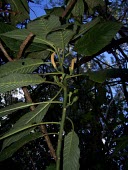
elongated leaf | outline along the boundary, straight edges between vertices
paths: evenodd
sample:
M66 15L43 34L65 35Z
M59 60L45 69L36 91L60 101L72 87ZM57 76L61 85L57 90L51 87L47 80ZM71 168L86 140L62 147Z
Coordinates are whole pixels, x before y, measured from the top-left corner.
M28 22L27 29L32 32L36 35L41 37L41 39L45 39L47 34L51 31L52 31L52 29L60 26L60 24L59 17L58 17L54 15L50 15L52 16L43 17L38 20L33 21L29 23Z
M48 33L47 40L51 42L55 45L55 46L59 48L64 49L65 45L67 45L69 41L70 41L74 34L75 33L71 30L65 29L67 30L63 30L52 32L49 34Z
M47 166L46 170L56 170L56 165L54 164L50 164L52 165Z
M23 109L32 105L32 103L27 103L19 102L19 103L7 106L4 108L0 109L0 117L2 117L8 114L10 114L14 111L21 109Z
M33 105L37 105L38 104L39 105L43 103L46 103L44 104L49 103L63 103L59 101L50 101L52 100L44 102L32 103L27 103L19 102L19 103L7 106L4 108L0 109L0 117L1 117L11 114L11 113L20 109L25 109L23 108L29 107Z
M5 138L8 137L8 138L4 140L3 147L2 147L3 149L8 146L12 143L18 140L29 133L33 129L28 129L25 131L18 133L17 133L20 129L22 130L26 125L30 125L32 124L41 122L43 118L47 112L50 106L50 104L48 103L44 103L46 104L42 104L36 107L37 108L33 111L31 111L22 116L14 125L13 128L11 128L9 132L8 132L1 138Z
M46 50L43 51L30 53L27 57L30 58L43 59L45 59L49 56L50 52Z
M40 76L32 74L22 74L14 73L12 74L11 74L2 78L0 78L0 93L5 93L3 92L9 91L15 89L19 87L31 85L34 85L39 84L45 81L45 80L40 77Z
M27 143L40 137L42 137L42 133L38 133L40 132L36 133L33 133L26 136L25 136L16 142L12 144L12 145L8 147L3 150L2 151L0 154L0 161L2 161L10 157L20 148Z
M21 59L13 62L9 62L1 66L0 67L0 77L1 77L14 73L31 73L38 67L42 64L45 63L40 59L31 59L27 58L25 59Z
M104 7L105 5L104 1L102 0L85 0L86 4L87 3L89 10L89 14L93 14L93 11L96 7L101 6L99 7Z
M108 44L109 44L112 39L121 27L121 24L116 22L109 21L105 21L107 22L104 22L97 24L91 29L80 39L78 41L75 45L75 49L78 53L83 54L87 56L90 56L96 53Z
M104 6L105 4L103 0L85 0L85 1L89 7L89 8L93 8L92 9L100 5L100 6Z
M72 11L73 16L80 16L84 15L84 4L83 0L78 0L80 1L77 1Z
M17 29L16 28L16 27L3 22L0 22L0 34L3 33Z
M1 34L1 38L4 39L3 37L7 37L18 40L23 40L21 41L25 40L25 39L30 33L30 31L26 29L21 29L23 30L19 29L17 30L16 30L4 33L5 34ZM43 44L48 45L54 47L54 44L51 42L50 42L42 37L40 36L35 36L34 41L33 39L33 43Z
M29 19L29 11L28 2L25 0L17 0L19 1L13 0L7 0L7 1L11 6L12 11L17 13L13 14L15 13L11 13L11 23L13 23L15 25L20 22L22 22L27 19Z
M90 77L88 78L94 81L99 83L103 83L106 79L115 78L123 77L122 76L123 74L124 79L125 77L127 81L128 71L128 69L103 69L105 70L101 70L92 72L88 72L84 75L88 75Z
M86 23L87 24L82 24L80 27L80 29L77 35L74 36L73 40L81 36L89 30L98 23L100 22L101 18L100 17L96 17L95 19L90 22Z
M79 165L80 151L78 147L79 143L79 139L77 135L74 131L72 131L65 137L64 142L64 146L63 161L63 170L79 170Z
M55 8L48 9L44 9L47 15L53 15L61 17L63 12L64 12L64 8L62 7L53 7Z
M123 136L114 140L117 142L117 146L116 144L115 149L112 155L112 157L113 157L119 154L120 151L124 149L128 146L128 136Z

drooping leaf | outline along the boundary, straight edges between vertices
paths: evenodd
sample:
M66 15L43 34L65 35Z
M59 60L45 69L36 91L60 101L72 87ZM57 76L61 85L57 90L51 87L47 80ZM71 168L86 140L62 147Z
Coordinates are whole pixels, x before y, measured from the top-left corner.
M107 21L106 22L102 22L97 24L84 35L78 41L75 45L75 48L74 48L78 53L83 54L86 56L90 56L96 53L103 48L108 44L109 44L112 39L121 27L121 24L117 22Z
M24 86L33 85L39 84L44 82L45 81L44 79L37 75L31 74L22 74L15 73L11 74L2 78L0 78L0 93L4 93L11 90Z
M3 150L2 151L0 154L0 161L2 161L10 157L20 148L27 143L40 137L42 137L42 133L38 133L40 132L36 133L32 133L25 136L19 140L16 140L18 141L14 143L8 147Z
M27 73L31 73L38 67L42 64L44 64L44 62L40 59L35 59L25 58L27 59L23 59L17 60L13 62L9 62L1 66L0 67L0 77L2 77L10 74L17 73L25 73L23 74Z
M22 129L28 125L32 125L32 124L41 122L48 110L50 106L50 103L46 103L42 104L36 107L34 111L31 111L22 116L14 125L13 128L10 129L10 131L3 135L1 139L6 138L3 143L3 147L2 147L3 149L8 146L12 143L18 140L29 133L30 133L30 132L33 128L32 129L28 129L22 132L22 130ZM20 131L21 129L21 132L18 131Z
M11 23L15 25L18 23L25 21L27 19L29 19L29 9L28 2L25 0L17 0L19 1L12 0L8 0L6 1L10 4L12 12L11 15Z
M80 151L78 146L79 144L79 139L77 135L74 131L69 132L65 137L64 142L64 146L63 161L63 170L79 170L79 165Z

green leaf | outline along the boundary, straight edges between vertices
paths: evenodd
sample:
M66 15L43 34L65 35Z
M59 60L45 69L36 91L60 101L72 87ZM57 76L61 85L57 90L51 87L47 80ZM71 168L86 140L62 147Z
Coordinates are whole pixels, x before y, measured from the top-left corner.
M89 30L93 27L98 23L100 22L101 18L100 17L96 17L96 18L92 20L92 21L85 24L80 25L80 28L78 34L75 35L73 39L73 40L79 37L80 37Z
M76 16L74 17L79 16L83 16L84 14L84 4L83 0L78 0L80 1L77 1L72 11L73 16Z
M49 56L50 52L46 50L38 52L33 52L27 55L29 56L26 57L30 58L43 59L45 59Z
M13 0L7 0L7 1L11 6L11 10L13 11L11 14L11 23L15 25L18 23L22 22L27 19L29 19L29 9L28 2L25 0L17 0L19 1ZM15 15L13 12L16 12Z
M4 148L8 146L12 143L18 140L27 134L31 132L30 131L34 128L30 129L28 129L22 132L22 130L22 129L28 125L32 125L32 124L41 122L48 110L50 106L50 103L44 103L42 104L37 106L34 111L31 111L22 116L13 126L13 128L11 128L9 132L5 133L4 136L1 137L1 139L8 138L4 140L3 147ZM21 132L19 132L20 130Z
M79 139L77 135L74 131L69 132L71 133L67 133L69 134L65 136L64 142L64 146L63 161L63 170L79 170L79 165L80 151L78 147L79 143Z
M51 42L58 48L64 49L64 47L68 44L72 37L73 37L74 33L72 30L66 29L67 30L62 30L49 33L47 37L47 40Z
M88 78L94 81L99 83L103 83L106 79L115 78L122 77L123 74L124 78L128 76L128 69L106 69L97 71L92 72L88 72L84 74L90 77Z
M42 64L44 64L44 62L40 59L33 59L27 58L25 59L21 59L13 62L9 62L1 66L0 67L0 77L1 77L14 73L25 73L23 74L27 73L31 73L38 67Z
M105 2L102 0L85 0L86 4L87 3L89 10L89 14L93 14L94 7L95 8L99 6L104 7L105 6Z
M3 39L3 37L8 37L13 39L20 40L24 41L26 38L30 33L30 31L26 29L20 29L16 30L4 33L5 34L1 34L1 38ZM54 47L54 44L52 43L40 36L35 36L35 39L34 37L33 43L42 44L48 45L52 47Z
M107 22L102 22L98 24L97 24L84 35L78 41L75 45L75 48L74 48L78 53L83 54L87 56L90 56L96 53L106 46L108 44L109 44L112 39L121 27L122 24L118 23L119 22L105 21Z
M0 22L0 34L3 33L17 29L16 28L16 27L8 24L6 23Z
M64 11L64 8L62 7L53 7L55 8L48 9L44 9L47 15L53 15L61 17Z
M27 107L31 107L30 106L39 104L39 105L43 103L63 103L59 101L50 101L52 100L44 102L32 103L25 103L21 102L7 106L4 108L0 109L0 117L1 117L11 114L11 113L20 109L23 109Z
M37 75L31 74L22 74L15 73L11 74L2 78L0 78L0 93L4 93L11 90L24 86L33 85L39 84L44 82L45 81L44 79Z
M123 136L114 141L118 142L116 146L115 145L115 149L112 155L112 157L118 155L121 150L126 148L128 145L128 136Z
M23 40L14 39L13 37L9 38L11 37L7 37L2 35L1 38L5 43L7 47L8 47L13 51L14 51L18 52L21 44L22 44ZM47 46L43 44L43 45L39 43L35 43L33 42L28 45L30 46L26 46L24 53L25 51L25 53L30 52L39 51L47 49ZM24 37L24 40L28 35L27 33Z
M2 117L6 115L10 114L14 111L21 109L23 109L32 105L32 103L27 103L19 102L19 103L7 106L4 108L0 109L0 117Z
M56 165L54 164L49 164L51 165L47 166L46 170L56 170Z
M16 142L12 144L12 145L8 147L3 150L2 151L0 154L0 161L2 161L10 157L20 148L27 143L40 137L42 137L42 133L38 133L40 132L36 133L32 133L26 136L25 136Z
M43 17L38 20L33 21L29 23L28 22L27 28L30 32L34 33L36 36L40 36L41 39L45 39L47 34L53 30L51 29L53 29L60 26L60 24L59 17L52 15L51 16L47 16Z

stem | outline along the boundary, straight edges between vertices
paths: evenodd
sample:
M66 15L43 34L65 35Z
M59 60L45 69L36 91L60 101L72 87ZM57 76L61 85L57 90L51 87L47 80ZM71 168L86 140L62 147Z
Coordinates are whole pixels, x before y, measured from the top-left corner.
M67 82L65 78L64 83L64 87L65 85L64 90L64 97L63 106L62 117L61 121L59 134L58 139L57 154L56 152L57 157L56 166L56 170L59 170L60 168L60 155L62 146L62 142L63 132L64 126L66 115L67 101L67 95L68 97L67 92Z

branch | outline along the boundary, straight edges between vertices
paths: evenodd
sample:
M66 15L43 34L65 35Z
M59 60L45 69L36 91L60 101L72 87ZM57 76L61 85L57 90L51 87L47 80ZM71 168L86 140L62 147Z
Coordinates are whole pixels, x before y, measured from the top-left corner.
M21 58L23 51L26 46L31 39L34 35L33 33L30 33L27 37L23 42L20 47L19 51L17 55L17 59Z
M0 43L0 48L3 53L8 60L9 61L13 61L11 57L9 56L7 52L3 46L1 42Z
M66 8L61 17L62 17L62 19L66 16L69 11L76 2L78 0L71 0L71 1Z

